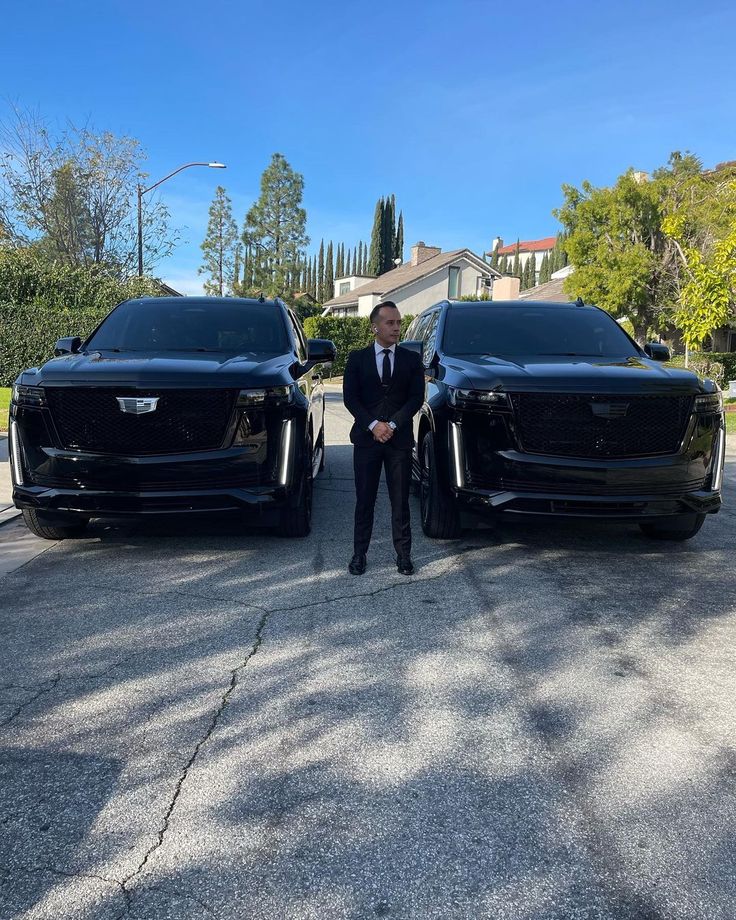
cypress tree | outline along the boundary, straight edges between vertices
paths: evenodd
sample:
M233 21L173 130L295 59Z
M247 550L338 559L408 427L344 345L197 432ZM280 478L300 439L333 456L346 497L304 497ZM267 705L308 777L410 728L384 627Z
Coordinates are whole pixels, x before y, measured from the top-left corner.
M403 263L404 241L404 233L403 210L399 214L394 251L394 258L399 258Z
M517 241L514 257L512 271L512 276L521 278L521 274L519 252L520 245L518 239Z
M348 247L345 258L344 273L347 278L352 274L351 265L351 251Z
M324 240L322 240L320 245L317 269L316 285L317 293L317 300L322 304L327 298L323 295L325 294L324 281L324 269L325 265L324 252Z
M368 263L368 272L372 275L378 276L383 273L384 257L384 250L385 206L383 198L377 201L375 209L373 226L371 235L370 252Z
M335 273L335 278L343 277L344 262L343 249L343 243L338 243L336 252Z
M393 193L387 200L386 209L384 217L384 271L391 271L395 266L393 261L397 235L396 228L395 201L395 196Z
M539 284L547 283L550 279L549 274L549 261L548 254L545 252L541 262L539 277Z
M330 241L327 248L327 252L325 262L325 274L324 278L325 300L331 299L334 295L334 276L333 253L333 243Z
M529 287L533 287L536 286L536 257L533 251L528 261L529 273L528 271L529 279Z

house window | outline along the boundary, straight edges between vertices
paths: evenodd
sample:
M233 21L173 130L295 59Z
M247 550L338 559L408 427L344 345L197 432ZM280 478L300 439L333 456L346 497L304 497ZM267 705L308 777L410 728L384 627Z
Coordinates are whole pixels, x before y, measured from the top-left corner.
M736 332L731 332L730 337L729 352L736 352Z
M342 295L346 293L350 292L351 288L350 281L341 282L339 286L339 291L338 296Z
M460 268L453 266L449 268L448 291L448 297L451 299L457 299L460 295Z

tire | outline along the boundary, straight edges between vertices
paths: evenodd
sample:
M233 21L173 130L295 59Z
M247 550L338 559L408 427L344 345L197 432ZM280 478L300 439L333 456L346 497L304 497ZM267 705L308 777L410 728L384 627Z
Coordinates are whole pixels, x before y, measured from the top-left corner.
M281 512L277 530L279 536L287 538L302 538L309 535L311 528L313 481L313 449L311 436L307 442L305 450L306 455L302 465L301 478L294 497Z
M422 441L420 457L420 467L421 471L420 490L421 521L423 532L429 537L437 539L456 539L461 535L460 515L452 496L440 481L436 461L435 438L433 432L427 432Z
M83 535L89 522L89 518L82 515L72 514L61 514L48 515L35 509L23 508L22 513L25 524L32 533L39 537L53 541L78 538Z
M685 513L656 521L639 523L641 531L646 537L653 539L675 541L685 541L695 536L703 525L706 515L697 513Z

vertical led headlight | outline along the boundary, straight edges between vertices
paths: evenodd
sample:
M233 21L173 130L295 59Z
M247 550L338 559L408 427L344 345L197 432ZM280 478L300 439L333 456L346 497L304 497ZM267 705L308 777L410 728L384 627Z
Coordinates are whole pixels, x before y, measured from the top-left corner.
M282 429L281 446L281 458L279 470L279 483L282 485L287 485L290 473L292 444L293 437L292 435L294 422L292 418L284 421Z

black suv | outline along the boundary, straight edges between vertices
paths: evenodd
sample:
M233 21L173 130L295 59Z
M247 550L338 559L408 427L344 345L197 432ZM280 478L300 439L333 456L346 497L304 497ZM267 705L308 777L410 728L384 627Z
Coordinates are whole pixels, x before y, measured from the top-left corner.
M174 297L130 299L116 306L88 338L60 339L53 360L19 375L11 393L10 439L14 502L22 510L27 526L40 537L56 539L81 535L91 517L188 512L254 511L262 522L276 525L284 536L306 536L310 528L313 475L324 466L324 399L319 366L335 359L333 342L306 339L295 314L281 301L230 298Z
M670 358L667 347L654 343L641 349L606 311L581 303L509 302L442 302L426 310L408 327L405 346L422 350L427 383L424 407L415 420L416 449L414 475L419 484L423 530L429 537L452 538L460 534L461 511L636 520L646 535L666 539L689 539L700 529L706 514L719 511L725 447L722 395L717 385L686 370L661 365Z

